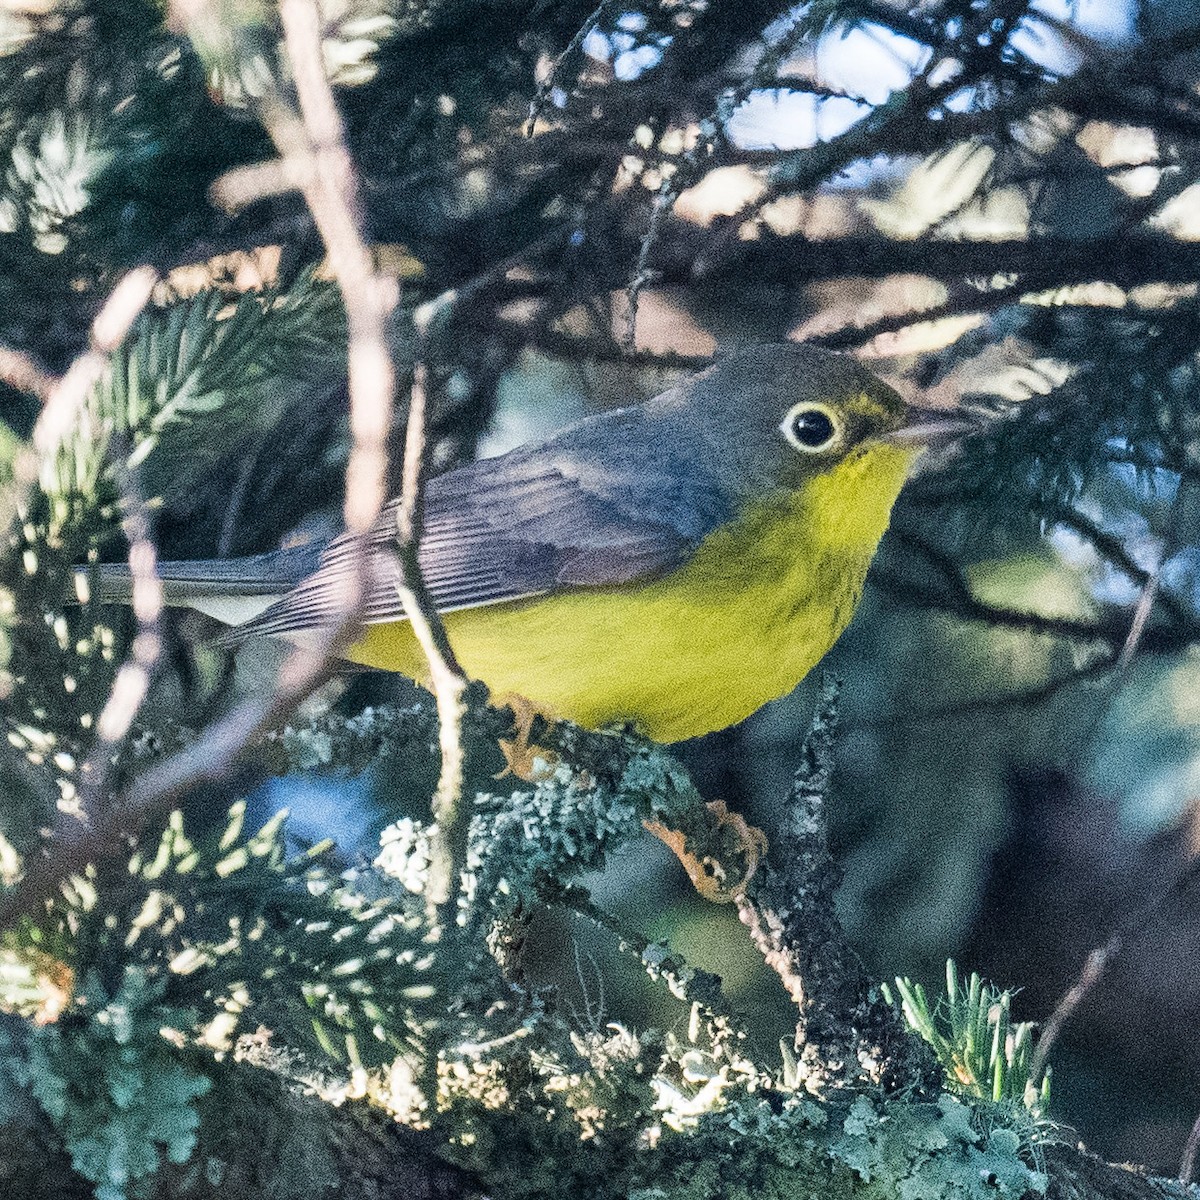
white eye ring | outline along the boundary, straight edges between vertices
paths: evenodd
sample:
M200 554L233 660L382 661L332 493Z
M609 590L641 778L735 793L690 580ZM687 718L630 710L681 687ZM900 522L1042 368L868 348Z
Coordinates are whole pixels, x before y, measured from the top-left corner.
M841 418L829 405L814 401L803 401L790 408L778 428L794 448L805 454L825 453L837 446L843 439L843 427Z

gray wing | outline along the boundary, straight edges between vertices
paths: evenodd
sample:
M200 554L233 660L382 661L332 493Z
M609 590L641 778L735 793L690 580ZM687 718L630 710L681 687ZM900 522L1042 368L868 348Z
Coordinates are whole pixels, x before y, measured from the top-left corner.
M582 422L547 443L469 465L429 480L418 561L436 608L445 611L519 599L568 588L611 585L660 576L680 566L706 535L729 518L733 505L706 468L697 444L685 449L677 435L665 438L640 409L627 409ZM315 572L259 616L236 630L237 634L278 634L326 625L341 612L342 585L354 568L360 544L345 534L328 545ZM400 576L394 553L396 507L392 504L365 540L373 579L364 616L369 623L399 620L404 616L395 585Z

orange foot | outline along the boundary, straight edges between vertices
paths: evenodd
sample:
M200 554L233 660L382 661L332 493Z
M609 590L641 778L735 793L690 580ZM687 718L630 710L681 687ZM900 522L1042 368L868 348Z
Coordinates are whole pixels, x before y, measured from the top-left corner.
M498 745L508 765L493 778L499 779L512 775L526 782L533 782L549 777L559 760L554 752L531 741L531 733L536 718L540 717L549 724L553 724L557 717L528 698L517 693L505 693L492 699L492 705L497 708L509 707L513 712L516 737L499 739Z
M761 830L750 825L740 814L729 811L723 801L717 800L706 805L713 818L713 835L728 827L734 843L730 856L722 855L722 861L709 854L697 856L686 849L686 834L654 821L643 821L644 827L666 844L679 859L697 891L705 898L717 903L728 903L739 897L754 874L767 848L767 839ZM745 867L740 875L731 875L724 863L739 855Z

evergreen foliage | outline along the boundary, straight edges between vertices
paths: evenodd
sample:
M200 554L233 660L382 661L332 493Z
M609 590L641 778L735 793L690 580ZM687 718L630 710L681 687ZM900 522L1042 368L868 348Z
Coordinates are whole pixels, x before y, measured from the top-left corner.
M922 985L904 977L896 979L896 990L907 1021L934 1049L950 1087L967 1096L996 1103L1023 1105L1036 1115L1049 1099L1050 1076L1037 1080L1031 1074L1034 1027L1029 1023L1011 1021L1012 994L989 986L974 972L962 987L954 960L947 963L947 992L944 1002L932 1006Z
M271 105L292 109L294 90L275 5L214 3L189 31L184 8L136 0L64 0L0 14L0 345L57 374L87 345L89 323L125 268L150 263L164 280L82 404L69 436L19 478L40 403L2 370L0 459L14 514L0 560L6 754L0 765L0 902L82 843L82 864L0 936L0 1007L21 1019L3 1028L0 1079L9 1096L31 1096L100 1200L150 1195L181 1166L219 1178L237 1165L221 1098L253 1095L254 1070L332 1102L364 1097L419 1131L480 1190L503 1200L538 1197L1013 1196L1046 1194L1045 1127L986 1099L1033 1107L1029 1026L1009 1024L1009 994L951 976L945 1022L917 983L896 981L909 1022L934 1045L953 1095L893 1097L868 1089L810 1098L787 1067L764 1061L718 979L625 925L592 894L593 875L653 824L679 831L691 862L738 880L747 853L671 754L628 731L539 730L544 772L529 783L494 779L494 739L511 725L472 690L465 723L464 848L448 915L428 908L437 717L428 701L354 680L249 747L244 763L133 814L138 786L178 750L205 750L205 725L249 688L193 626L166 621L166 652L135 737L98 744L96 722L137 631L132 620L76 593L76 565L120 558L122 522L143 499L164 556L225 556L271 548L309 517L331 519L346 463L346 321L310 216L286 181L245 194L246 170L272 160ZM437 470L473 453L511 368L556 356L619 396L656 383L705 353L655 351L654 307L678 305L698 342L800 333L841 349L898 344L896 372L986 410L987 429L911 489L877 580L890 593L992 628L1018 626L1096 650L1071 677L1118 662L1130 612L1098 588L1078 616L1042 615L981 599L970 583L984 533L1024 548L1068 525L1114 569L1161 592L1141 640L1146 653L1183 654L1198 637L1195 475L1200 458L1196 331L1200 262L1181 201L1197 181L1200 126L1194 83L1200 19L1192 4L1142 3L1126 42L1113 46L1022 0L905 5L862 0L522 4L476 0L353 0L322 6L325 55L361 185L362 220L382 268L403 286L391 339L403 396L422 346L431 372L430 465ZM528 975L522 941L532 912L594 923L679 1009L667 1028L636 1028L599 1011L582 1020ZM264 778L369 779L386 828L378 845L294 846L286 813L250 820ZM852 32L887 39L907 66L886 94L851 93L819 69L818 47ZM287 1156L306 1140L280 1093L246 1119ZM732 213L684 211L725 170L744 188ZM772 128L763 113L795 102L813 129ZM844 287L877 317L839 316L827 296ZM916 275L916 299L898 306L882 285ZM425 345L413 321L422 304L440 314ZM817 137L840 110L857 119ZM87 842L109 820L121 836ZM338 1175L319 1155L320 1187Z

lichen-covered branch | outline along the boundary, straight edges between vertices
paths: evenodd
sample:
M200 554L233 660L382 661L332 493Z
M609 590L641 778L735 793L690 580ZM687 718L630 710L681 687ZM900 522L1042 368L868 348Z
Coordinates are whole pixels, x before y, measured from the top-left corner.
M833 900L843 874L829 851L824 810L825 796L832 774L839 682L827 677L789 797L781 831L777 834L767 862L750 882L738 904L740 918L799 1010L795 1038L798 1079L807 1090L819 1095L841 1088L873 1084L894 1090L929 1092L940 1087L940 1071L928 1049L908 1031L895 1007L885 1000L876 984L869 979L843 931Z

